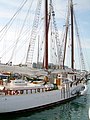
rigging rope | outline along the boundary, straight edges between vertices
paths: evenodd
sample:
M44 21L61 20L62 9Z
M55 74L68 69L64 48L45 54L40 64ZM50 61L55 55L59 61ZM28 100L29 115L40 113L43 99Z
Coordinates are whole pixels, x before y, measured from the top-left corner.
M20 30L18 38L17 37L16 42L12 52L12 54L8 62L8 63L11 62L12 59L14 55L15 49L19 41L20 37L20 35L21 35L24 28L25 23L27 19L29 13L33 2L33 0L32 1L30 5L25 18L22 26Z
M85 64L83 55L81 43L79 33L77 23L76 18L74 13L75 26L76 25L75 27L76 29L77 36L80 49L80 53L82 66L82 70L85 70Z
M57 49L57 55L58 63L57 61L58 65L60 65L61 55L61 48L60 43L59 34L56 22L55 17L55 13L53 5L52 6L52 11L53 23L55 31L55 37Z
M39 0L37 4L35 15L32 29L31 34L31 36L28 48L26 60L26 65L30 66L31 67L32 67L33 55L34 51L34 47L37 34L37 30L39 21L40 13L42 0Z
M11 22L14 18L20 11L21 9L22 11L22 9L28 0L25 0L25 1L22 5L16 12L12 17L10 20L0 31L1 33L6 27L7 29L7 27Z
M12 54L11 57L8 62L10 62L12 59L14 55L15 48L17 45L18 42L18 43L21 36L20 36L23 30L24 27L24 24L25 24L28 15L30 11L30 9L32 5L33 0L32 1L27 12L25 19L24 20L22 27L21 28L20 32L19 32L19 37L17 38L16 42L14 41L14 43L13 46L12 45L9 48L7 48L7 51L5 51L2 53L1 58L3 57L6 53L10 52L10 51L13 48ZM16 13L13 15L13 17L10 19L10 21L4 26L3 29L0 31L3 32L2 35L5 32L6 35L7 30L11 27L11 25L15 19L17 14L17 16L25 5L27 3L27 0L23 4L21 4L21 7L20 6ZM23 34L25 34L26 35L27 33L24 32ZM5 36L3 35L3 36ZM6 31L6 32L5 32ZM13 47L14 47L14 48Z
M66 49L67 41L68 33L69 29L68 31L69 27L69 23L70 11L70 5L68 0L68 11L66 21L66 26L65 24L66 27L63 39L62 45L63 55L62 53L63 58L62 56L63 62L63 67L64 69L65 61L66 53Z
M9 22L0 30L0 33L2 33L0 37L1 37L0 41L3 39L4 36L4 37L8 30L11 26L13 22L15 20L17 14L18 15L18 13L21 11L25 4L27 3L27 0L24 1L25 2L20 5L21 7L15 13L12 17ZM9 51L6 52L7 51L3 52L3 54L1 55L1 58L4 56L4 54L5 54L10 51ZM10 49L9 47L8 50ZM12 45L11 48L12 48ZM3 32L3 33L2 32Z

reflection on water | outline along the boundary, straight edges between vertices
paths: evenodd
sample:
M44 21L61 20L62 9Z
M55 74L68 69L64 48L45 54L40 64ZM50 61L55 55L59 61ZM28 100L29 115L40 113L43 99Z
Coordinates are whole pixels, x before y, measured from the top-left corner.
M90 84L89 82L88 86L88 90L87 95L80 97L72 101L65 104L60 105L55 107L53 107L50 109L45 110L41 111L39 111L32 113L23 114L20 116L12 116L14 117L9 116L8 118L2 118L4 120L89 120L88 109L89 111L90 103L90 87L89 89ZM1 118L0 119L1 120Z

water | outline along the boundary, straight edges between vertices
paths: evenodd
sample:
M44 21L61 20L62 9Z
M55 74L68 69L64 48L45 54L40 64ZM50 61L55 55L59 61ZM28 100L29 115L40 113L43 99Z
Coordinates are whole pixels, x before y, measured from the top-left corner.
M0 118L0 120L89 120L89 116L88 113L90 105L90 81L88 83L88 91L86 95L78 98L72 101L65 104L59 105L46 110L46 109L42 111L39 111L31 113L32 112L25 114L20 115L22 116L12 116L11 118L11 116Z

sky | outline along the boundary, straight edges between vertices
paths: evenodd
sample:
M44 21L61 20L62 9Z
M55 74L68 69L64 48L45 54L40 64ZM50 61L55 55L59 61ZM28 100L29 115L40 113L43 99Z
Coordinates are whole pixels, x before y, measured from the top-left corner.
M0 0L0 43L1 45L0 50L0 54L1 62L5 63L9 61L11 59L13 59L13 64L18 64L24 61L25 61L27 50L29 42L30 39L29 39L31 32L32 25L37 2L37 0L27 0L27 2L19 14L17 13L13 20L10 22L9 26L6 26L7 25L12 17L17 12L15 11L20 10L20 6L26 1L24 0L12 0L14 1L8 0ZM84 57L85 61L86 69L89 70L90 70L90 0L73 0L74 7L75 13L77 20L79 33ZM53 0L53 3L56 15L55 13L55 15L58 28L58 30L60 33L61 35L61 32L65 23L66 14L67 8L67 1L69 0ZM39 24L42 26L43 22L44 15L43 14L43 6L42 4L41 21ZM26 20L25 19L27 12L27 10L30 6L30 12ZM23 23L22 21L26 21L25 22L27 21L24 28L20 26L24 24ZM20 31L23 35L23 36L18 38ZM67 58L66 60L66 64L67 63L71 60ZM37 59L36 55L35 54L35 59ZM21 49L22 53L19 52ZM3 29L4 27L5 25L5 29ZM15 48L16 46L17 44L17 48ZM79 63L78 61L75 62ZM78 63L77 67L79 65ZM37 52L36 50L35 53ZM67 56L68 58L68 55Z

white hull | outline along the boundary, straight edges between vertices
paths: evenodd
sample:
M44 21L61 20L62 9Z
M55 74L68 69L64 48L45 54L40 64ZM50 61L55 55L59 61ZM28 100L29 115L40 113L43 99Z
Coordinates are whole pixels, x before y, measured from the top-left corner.
M42 93L44 92L40 93L30 94L16 95L10 96L12 95L8 96L0 96L0 113L6 113L11 112L20 111L28 109L31 109L39 107L43 106L42 107L47 105L47 106L51 104L56 103L61 101L61 103L64 99L64 101L69 99L73 97L74 97L76 96L71 96L68 94L67 96L65 93L65 96L61 96L60 91L61 90L55 90L46 92Z
M57 90L53 90L53 86L51 84L47 84L47 86L41 85L41 86L37 84L36 85L34 84L32 85L31 83L27 85L23 85L22 84L24 84L24 81L20 80L15 81L14 80L15 85L14 84L10 83L11 85L10 87L10 85L6 87L7 86L3 87L5 86L0 87L0 92L3 92L1 93L0 94L0 113L7 113L16 112L35 109L38 108L49 107L47 106L53 105L57 103L60 103L68 101L74 98L79 95L83 95L86 92L87 88L86 90L86 85L81 84L75 85L74 84L71 88L69 83L63 84L60 86L59 87ZM17 83L17 86L14 86L16 85ZM21 85L22 86L18 85L21 84ZM73 93L75 94L72 94ZM78 94L79 93L81 94Z

